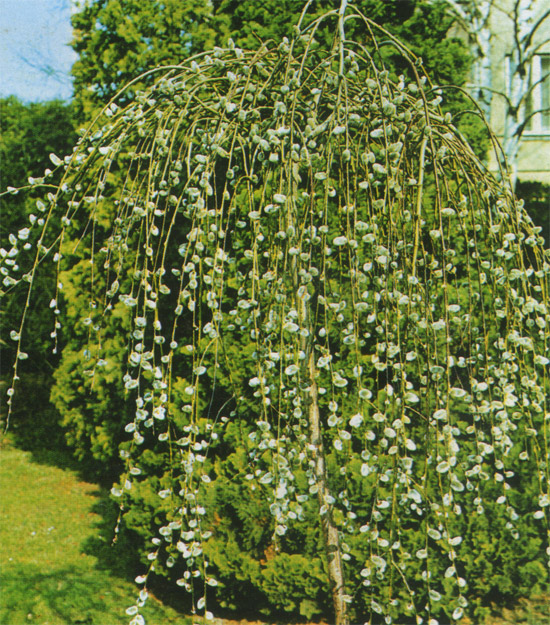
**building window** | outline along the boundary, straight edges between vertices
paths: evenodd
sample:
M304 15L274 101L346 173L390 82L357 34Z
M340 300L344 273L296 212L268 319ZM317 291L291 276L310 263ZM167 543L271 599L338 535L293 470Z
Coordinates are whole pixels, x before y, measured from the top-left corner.
M537 134L545 134L550 133L550 54L543 54L534 56L531 70L531 84L533 85L531 95L525 106L525 117L527 120L525 130L530 133Z

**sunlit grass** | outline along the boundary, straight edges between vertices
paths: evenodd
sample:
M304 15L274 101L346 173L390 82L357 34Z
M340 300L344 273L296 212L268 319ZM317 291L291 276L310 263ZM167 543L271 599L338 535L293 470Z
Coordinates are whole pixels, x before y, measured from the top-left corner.
M100 492L96 485L80 481L72 471L33 462L28 452L4 446L0 453L0 490L2 501L0 512L0 622L4 625L21 625L31 623L42 625L58 625L79 624L108 625L127 624L130 619L124 609L135 602L136 588L132 583L99 568L98 558L84 547L100 540L98 525L102 518L91 510L99 501ZM148 625L163 625L167 623L186 623L188 619L151 598L143 612Z

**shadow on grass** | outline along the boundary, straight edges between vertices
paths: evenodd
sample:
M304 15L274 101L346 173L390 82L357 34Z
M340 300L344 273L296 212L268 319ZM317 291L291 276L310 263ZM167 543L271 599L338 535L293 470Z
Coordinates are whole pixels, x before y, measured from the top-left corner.
M112 542L118 514L118 506L109 496L108 492L103 492L91 509L99 518L94 524L95 532L80 546L85 553L94 556L97 560L96 569L125 580L134 584L136 597L139 589L134 580L137 575L143 574L147 566L139 561L138 553L144 549L143 540L123 526L115 544ZM169 582L165 577L152 573L148 576L148 592L166 606L177 612L184 623L192 608L191 595L186 591L175 584L173 579ZM220 607L215 601L214 593L210 595L210 608L214 610L217 617L233 621L248 621L258 623L260 618L265 621L258 612L253 601L244 601L238 612ZM283 615L282 622L293 623L291 619Z
M94 569L90 570L84 567L68 567L52 571L42 570L39 567L27 564L4 567L1 578L2 588L2 601L0 607L0 623L12 625L22 625L23 623L57 625L127 625L130 618L125 612L126 608L134 602L127 585L108 576L103 577ZM166 625L170 624L189 625L191 620L167 609L155 602L149 601L142 611L147 623L154 625Z
M58 623L106 625L125 622L124 613L127 601L122 590L115 585L107 584L96 572L76 567L46 571L32 565L27 564L4 567L2 586L2 604L0 608L0 623Z
M89 459L83 461L76 458L66 444L64 432L58 422L59 418L52 407L48 406L43 412L45 417L32 427L26 422L30 419L26 414L24 418L18 413L14 418L8 435L0 435L0 448L8 448L13 447L30 453L32 458L33 462L74 472L80 480L95 483L101 486L110 488L119 476L122 466L121 461L116 459L105 462Z
M125 528L123 522L115 543L114 539L119 509L117 503L110 496L109 489L105 488L100 488L96 495L96 501L89 510L96 515L96 520L93 524L93 532L81 545L82 552L96 558L96 570L103 572L107 575L111 575L127 582L132 582L136 598L140 588L135 583L136 576L142 574L147 567L139 559L139 552L144 550L143 539L133 532ZM148 586L149 592L165 605L180 613L182 620L191 608L190 595L182 589L172 584L168 584L165 578L154 574L149 575Z
M16 447L30 452L33 462L74 472L80 480L96 484L102 488L110 488L119 476L116 470L109 472L105 471L105 467L98 468L98 466L84 463L76 459L68 449L60 446L52 448L38 447L28 447L22 446L16 443Z
M86 476L81 464L72 456L69 450L42 448L31 448L27 449L23 446L15 445L22 449L29 451L33 462L66 470L69 470L77 474L79 478L89 481Z
M94 525L94 533L81 546L84 553L94 556L97 560L96 569L134 584L136 597L139 589L134 580L136 576L143 573L146 566L139 561L139 551L143 549L142 540L130 531L123 528L117 537L117 541L113 542L118 514L118 507L109 496L108 491L103 491L90 511L98 516L98 520ZM165 605L178 612L182 618L189 613L191 606L189 594L174 585L167 584L166 579L153 573L149 576L148 587L149 592Z

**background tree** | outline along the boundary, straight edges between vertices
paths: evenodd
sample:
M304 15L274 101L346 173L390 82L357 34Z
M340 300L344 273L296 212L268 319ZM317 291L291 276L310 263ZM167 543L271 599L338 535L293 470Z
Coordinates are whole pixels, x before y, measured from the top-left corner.
M76 110L81 120L92 120L95 109L108 101L120 88L148 70L164 65L176 64L189 55L226 43L229 36L241 47L254 50L264 41L291 36L303 6L302 0L268 0L260 4L254 1L215 0L211 3L199 2L150 2L145 4L128 0L87 0L72 17L74 32L73 47L80 57L73 67ZM363 13L401 38L422 59L426 69L437 83L461 86L467 79L470 61L468 49L461 40L446 36L453 21L445 6L412 0L390 3L379 0L359 0L356 4ZM326 9L326 3L315 0L310 8L312 16L322 14ZM326 32L319 39L321 47L329 45L330 33ZM460 99L451 95L449 100L456 109Z
M1 200L0 245L5 251L11 248L10 233L24 232L27 227L43 217L36 205L36 199L42 196L32 189L32 185L43 176L45 170L51 166L48 154L52 152L64 154L70 152L76 140L76 134L73 129L72 107L61 101L26 104L13 97L0 100L0 114L2 121L2 134L0 138L0 160L2 164L2 192L9 186L23 188L16 194L4 195ZM21 376L22 393L13 424L13 430L20 444L36 448L46 442L53 447L62 443L62 436L57 422L58 416L49 405L49 396L52 383L52 374L58 362L58 357L52 353L50 334L55 323L47 309L55 291L55 278L51 273L39 271L35 283L36 306L27 314L30 342L28 347L29 359L22 363ZM25 305L25 298L15 292L11 297L5 299L1 320L2 337L7 337ZM5 362L12 360L15 353L12 342L6 341L1 345ZM2 374L3 385L7 388L11 375L8 367L3 367ZM23 258L13 263L29 261L28 251L23 250ZM41 420L37 424L36 413L41 413Z
M155 0L144 3L137 0L88 0L80 5L72 17L74 37L72 46L79 56L72 69L74 81L74 99L77 119L82 123L93 119L94 112L120 89L148 70L159 66L179 63L190 54L210 48L226 35L219 22L213 23L210 4L201 0L189 0L183 3L178 0ZM144 77L142 82L134 85L128 96L148 82Z

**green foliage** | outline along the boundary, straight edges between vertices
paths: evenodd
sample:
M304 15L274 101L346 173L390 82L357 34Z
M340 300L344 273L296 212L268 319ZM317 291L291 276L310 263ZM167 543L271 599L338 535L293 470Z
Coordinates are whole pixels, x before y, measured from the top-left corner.
M70 152L76 140L72 122L72 107L60 101L25 104L13 97L0 100L0 114L2 121L2 133L0 139L0 160L2 164L2 192L8 185L22 189L16 193L4 195L1 199L0 246L8 253L13 247L8 234L22 232L34 222L44 217L35 201L43 195L32 188L32 183L40 179L51 166L48 154L52 152L64 154ZM56 291L55 277L50 270L39 267L36 273L34 284L35 304L26 314L28 333L25 342L25 351L29 356L20 369L22 396L14 414L13 431L17 436L18 442L28 448L36 448L47 444L53 447L62 446L63 437L57 422L58 416L48 403L52 380L51 375L59 360L52 352L50 333L54 330L55 320L48 306ZM7 339L11 330L17 326L26 303L25 294L11 290L4 299L0 324L0 330L3 338L2 351L4 363L15 360L16 344ZM9 385L11 371L5 364L2 369L3 387ZM32 256L24 248L17 260L21 264L28 263ZM51 186L56 185L56 179L50 175ZM41 418L37 420L35 414L40 414Z
M53 376L54 382L51 393L51 400L61 418L60 422L68 445L76 457L96 476L113 480L119 475L121 468L119 446L123 439L123 427L127 420L129 413L124 394L120 392L120 383L127 356L123 336L129 331L130 323L124 308L120 305L114 307L110 324L103 334L100 350L89 345L89 335L98 320L90 299L78 296L91 288L86 260L78 260L71 269L59 275L59 282L63 283L62 295L68 303L62 318L64 324L71 328L71 333L66 333L60 360ZM100 288L97 282L93 288Z
M519 198L524 200L526 209L537 227L541 228L541 234L544 238L546 243L546 247L550 247L550 185L541 182L529 181L517 181L516 186L516 192Z
M161 66L181 63L184 57L222 45L231 37L237 45L246 49L257 49L264 41L279 41L284 37L291 37L304 5L303 0L269 0L259 3L254 0L214 0L210 3L196 0L183 3L176 1L144 3L132 0L88 0L72 17L74 32L73 48L80 56L73 67L75 99L79 119L91 121L100 106L107 103L117 92L142 74ZM443 3L429 3L412 0L389 2L382 0L357 0L356 7L368 17L401 39L423 62L425 69L438 85L462 86L467 79L470 63L468 49L461 40L447 37L452 21ZM318 40L321 47L330 48L334 26L323 25ZM328 8L325 2L316 0L309 7L308 14L312 18L323 14ZM389 54L397 72L409 70L391 49L382 47L381 54ZM365 36L360 24L351 22L347 26L349 39ZM448 106L454 110L465 105L464 99L455 93L447 96ZM129 95L156 78L154 73L131 85ZM475 130L484 136L484 128L479 123Z
M143 73L159 66L178 64L189 54L212 46L220 40L219 24L211 24L209 3L202 0L156 0L145 2L138 0L88 0L72 17L74 36L72 46L79 56L72 68L77 116L80 122L92 120L99 105L108 101L121 88ZM145 77L129 89L128 96L148 83Z
M45 169L52 166L48 156L50 152L65 153L71 150L76 140L76 135L73 130L71 106L61 101L25 104L13 96L0 99L0 106L2 121L2 136L0 142L0 153L2 161L3 191L9 182L21 187L26 186L29 175L36 178L43 175ZM16 219L17 215L12 215L10 210L3 217L1 226L4 237L15 228L10 219ZM17 196L5 197L2 201L14 203L21 202L23 194Z
M323 606L322 598L328 596L328 590L326 580L326 574L323 570L319 559L307 557L297 554L281 554L280 556L270 560L262 572L263 582L263 587L270 603L280 610L287 612L304 616L308 619L320 613Z

